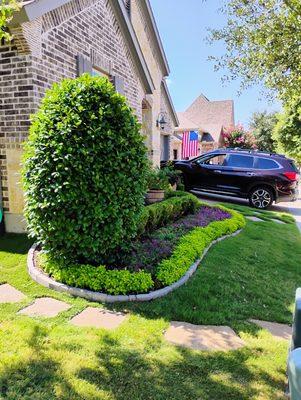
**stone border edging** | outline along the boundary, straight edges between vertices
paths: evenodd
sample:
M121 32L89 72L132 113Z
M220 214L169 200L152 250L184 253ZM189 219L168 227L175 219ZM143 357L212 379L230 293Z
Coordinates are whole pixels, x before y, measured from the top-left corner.
M158 290L156 290L146 294L130 295L109 295L104 293L91 291L92 290L83 289L72 287L62 283L57 282L41 270L36 267L34 257L37 247L36 243L31 247L28 253L27 262L28 272L32 279L43 286L56 291L69 294L70 296L81 297L91 301L98 302L114 303L117 302L132 302L136 301L141 302L150 301L165 296L186 283L196 270L212 246L217 243L227 238L237 236L242 230L241 228L232 234L226 235L213 241L204 251L202 256L197 260L179 280L171 285Z

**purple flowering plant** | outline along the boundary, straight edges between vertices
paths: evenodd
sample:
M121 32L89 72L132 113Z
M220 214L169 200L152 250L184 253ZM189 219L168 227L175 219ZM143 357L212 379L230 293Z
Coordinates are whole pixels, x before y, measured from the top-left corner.
M161 261L170 257L175 247L178 243L182 236L188 233L193 229L197 227L205 227L214 221L219 221L232 217L229 213L219 208L205 206L201 206L197 213L186 216L173 223L161 228L136 242L132 244L130 253L123 259L123 263L126 268L133 271L145 270L152 272Z

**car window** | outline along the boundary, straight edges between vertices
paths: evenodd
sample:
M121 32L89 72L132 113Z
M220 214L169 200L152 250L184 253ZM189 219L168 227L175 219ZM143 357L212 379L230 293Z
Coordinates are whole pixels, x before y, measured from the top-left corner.
M268 159L264 158L258 158L257 164L257 168L260 169L278 169L279 167L279 165L273 160Z
M211 156L213 157L199 159L199 163L201 164L210 165L217 165L221 166L225 165L226 154L219 154L219 155Z
M250 156L235 154L230 154L227 162L227 166L232 167L248 168L252 168L254 163L254 157Z
M291 168L292 166L293 171L299 173L299 171L296 165L292 159L290 162Z

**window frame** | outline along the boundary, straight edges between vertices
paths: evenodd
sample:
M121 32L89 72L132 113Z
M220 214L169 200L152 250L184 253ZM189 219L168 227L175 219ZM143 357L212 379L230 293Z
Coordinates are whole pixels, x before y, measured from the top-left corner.
M283 168L277 160L272 159L265 157L257 156L254 165L254 169L258 170L271 171L281 169ZM260 168L258 165L258 163L259 159L263 159L274 162L279 167L275 168Z
M251 158L249 157L253 158L253 166L251 167L241 166L237 166L227 165L228 168L237 169L242 169L253 170L256 162L256 156L247 154L229 153L227 155L227 164L230 157L231 156L247 157Z

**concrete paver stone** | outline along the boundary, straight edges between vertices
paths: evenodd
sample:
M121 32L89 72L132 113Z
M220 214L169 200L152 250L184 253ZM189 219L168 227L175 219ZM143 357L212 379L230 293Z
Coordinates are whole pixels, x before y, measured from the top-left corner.
M208 351L226 351L239 349L244 346L244 342L236 334L230 327L224 326L202 326L181 322L177 322L173 321L165 333L165 339L174 344L190 348L195 350Z
M0 285L0 303L16 303L22 301L26 297L23 293L16 289L12 286L8 284L4 284Z
M279 339L290 340L291 338L292 333L292 329L293 328L288 325L271 322L258 320L254 319L252 319L249 321L269 331L275 338Z
M104 328L110 330L117 328L127 318L125 314L121 313L114 312L98 308L91 307L87 307L87 308L77 315L71 319L71 323L76 326L83 327L87 327Z
M49 318L57 316L61 312L65 311L71 308L71 306L65 302L50 298L44 297L46 298L39 298L34 301L34 303L19 311L19 314L22 314L34 317L34 316L45 317L49 317Z

